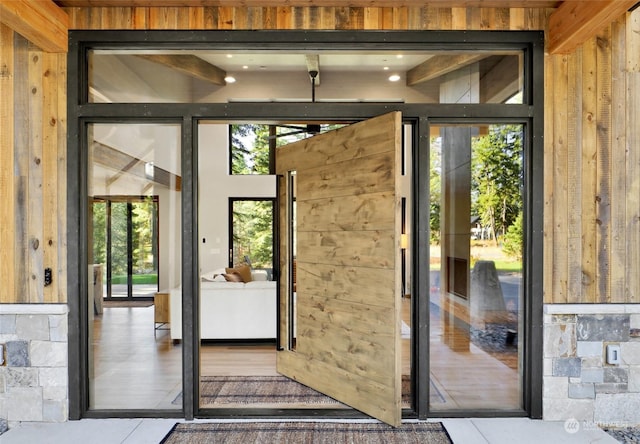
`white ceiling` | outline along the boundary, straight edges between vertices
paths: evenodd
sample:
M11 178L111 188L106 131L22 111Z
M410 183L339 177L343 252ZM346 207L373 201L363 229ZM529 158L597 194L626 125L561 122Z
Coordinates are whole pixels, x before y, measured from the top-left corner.
M151 50L145 51L100 51L96 54L115 54L119 53L128 54L193 54L227 72L252 71L289 72L294 71L307 71L306 55L318 55L320 72L333 71L368 71L382 70L404 72L416 66L434 55L422 52L420 53L398 53L389 51L372 53L352 52L323 52L323 51L292 53L277 51L244 52L202 51Z

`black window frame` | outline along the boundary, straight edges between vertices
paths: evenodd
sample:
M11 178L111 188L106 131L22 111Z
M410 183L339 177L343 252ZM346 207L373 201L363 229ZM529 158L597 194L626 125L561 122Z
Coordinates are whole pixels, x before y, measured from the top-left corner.
M275 253L277 246L275 242L277 226L276 214L277 200L275 197L228 197L228 227L229 231L228 236L229 244L228 248L229 254L229 268L234 266L233 258L234 242L233 238L234 234L233 221L233 207L235 202L247 201L260 202L270 202L272 206L272 243L271 247L272 251L272 266L269 275L273 276L273 270L276 265L276 253ZM250 264L253 268L254 264Z
M452 412L450 416L542 416L542 297L543 235L544 36L542 31L163 31L73 31L69 33L68 88L67 192L70 197L67 204L69 339L69 417L175 417L177 413L186 418L233 415L287 417L310 416L309 411L265 412L251 410L210 412L198 408L198 297L198 224L197 125L200 120L268 121L275 116L283 119L317 121L339 118L345 121L355 121L397 110L402 111L405 118L414 122L418 142L412 154L414 168L413 189L427 190L427 195L414 193L412 264L420 257L428 257L429 229L421 220L428 209L428 171L419 166L428 163L429 125L441 123L518 123L525 126L525 265L524 284L527 297L525 302L524 395L524 410L520 412L482 411ZM87 168L86 125L103 121L122 122L182 122L182 215L183 225L182 253L183 305L183 379L184 406L182 411L135 410L123 411L90 411L88 407L88 371L87 298L82 296L87 292ZM335 49L359 51L375 50L522 50L524 55L523 104L464 104L318 103L224 103L202 104L148 103L88 103L88 50L117 49L222 49L229 51L248 49L294 50ZM428 304L416 300L413 309L414 339L412 345L413 386L418 402L405 416L429 417L428 390ZM413 266L412 294L428 291L428 276ZM341 416L361 416L356 412L344 411Z

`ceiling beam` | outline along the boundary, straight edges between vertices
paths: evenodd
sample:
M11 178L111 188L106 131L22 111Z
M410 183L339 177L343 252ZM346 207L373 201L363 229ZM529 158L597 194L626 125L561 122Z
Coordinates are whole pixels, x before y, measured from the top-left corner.
M296 0L161 0L54 0L58 5L66 7L129 7L133 6L140 7L151 7L156 6L171 7L233 6L237 7L296 6L345 7L395 7L418 6L447 7L520 8L524 7L531 8L556 8L561 2L557 0L431 0L427 1L423 0Z
M551 54L561 54L571 52L612 22L625 13L639 1L637 0L602 0L600 1L564 1L550 16L549 21L547 43L547 51Z
M480 80L480 87L481 103L501 103L507 100L521 90L523 80L521 75L523 71L522 62L522 58L514 55L507 55L501 57L497 63L487 72L483 74Z
M51 0L1 0L0 5L0 22L12 29L44 51L52 53L66 53L68 49L68 32L69 20L68 15Z
M155 183L177 191L181 191L181 177L154 165L152 175L147 175L146 166L147 162L94 140L93 147L93 162L116 172L117 173L108 180L111 185L126 173L135 177Z
M476 54L441 55L435 56L428 59L426 61L407 71L406 78L406 86L413 86L433 79L454 71L463 67L469 65L487 57L487 54Z
M218 67L207 62L199 57L192 55L173 55L169 54L147 55L140 54L138 57L149 60L153 62L161 64L188 75L218 85L222 86L226 85L225 77L227 72Z

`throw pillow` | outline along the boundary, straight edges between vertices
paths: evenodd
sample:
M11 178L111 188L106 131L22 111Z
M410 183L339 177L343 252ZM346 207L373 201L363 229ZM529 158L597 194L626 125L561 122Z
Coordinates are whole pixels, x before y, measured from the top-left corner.
M243 282L242 278L238 273L234 272L230 273L226 273L223 275L228 282Z
M240 275L242 279L242 282L248 282L252 281L251 270L251 268L247 265L239 265L233 268L226 268L226 272L227 274L232 273L236 273Z

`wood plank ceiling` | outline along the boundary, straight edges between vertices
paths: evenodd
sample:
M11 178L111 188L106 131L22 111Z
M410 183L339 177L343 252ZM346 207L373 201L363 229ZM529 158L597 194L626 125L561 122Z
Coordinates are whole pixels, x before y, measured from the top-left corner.
M26 37L46 51L55 52L66 52L66 22L60 7L191 7L216 6L251 7L265 6L308 7L396 7L411 6L415 7L506 8L551 8L556 10L550 16L547 34L547 50L550 54L569 53L621 15L638 4L638 0L557 1L547 0L355 0L289 0L285 2L281 0L41 0L37 2L30 0L3 0L0 4L0 20Z

